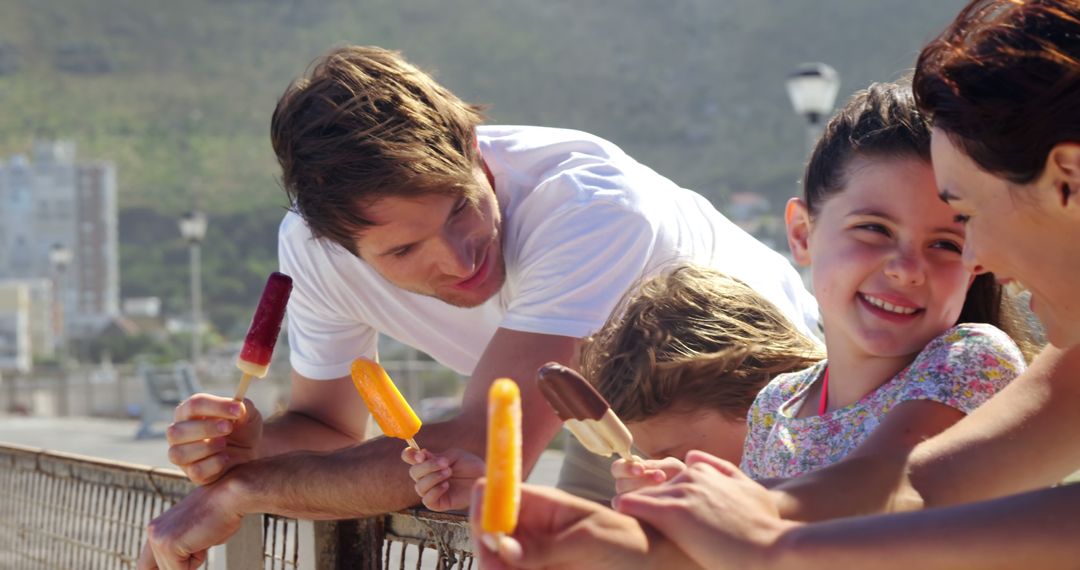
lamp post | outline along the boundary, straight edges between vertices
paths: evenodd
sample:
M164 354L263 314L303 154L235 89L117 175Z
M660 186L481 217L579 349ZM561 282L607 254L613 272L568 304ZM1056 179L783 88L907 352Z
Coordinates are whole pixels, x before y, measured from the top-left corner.
M786 88L795 112L807 120L807 147L812 150L822 129L825 119L831 114L839 88L840 82L839 76L835 69L824 63L803 63L789 74L786 80Z
M56 301L55 318L57 337L57 357L59 364L60 375L57 393L57 414L62 417L67 417L69 410L67 383L67 346L68 342L67 325L65 318L65 301L68 296L66 291L65 274L72 261L73 256L72 250L60 243L54 243L49 250L49 260L53 270L53 281L54 297Z
M205 214L198 210L192 210L180 218L179 223L180 232L184 239L188 241L190 257L190 280L192 320L191 355L192 363L197 369L201 354L201 264L200 253L201 243L205 236L207 225L207 220Z

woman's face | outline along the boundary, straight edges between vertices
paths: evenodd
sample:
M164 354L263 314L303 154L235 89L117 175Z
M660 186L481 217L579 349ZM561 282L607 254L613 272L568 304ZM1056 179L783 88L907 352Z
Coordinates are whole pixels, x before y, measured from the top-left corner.
M1080 296L1076 290L1080 280L1080 206L1075 192L1066 200L1061 191L1061 181L1050 168L1031 184L1017 185L982 170L950 140L944 131L934 129L931 149L935 175L942 198L955 208L966 226L964 260L968 267L992 272L1000 282L1018 281L1032 293L1031 308L1043 323L1050 342L1060 347L1080 344Z

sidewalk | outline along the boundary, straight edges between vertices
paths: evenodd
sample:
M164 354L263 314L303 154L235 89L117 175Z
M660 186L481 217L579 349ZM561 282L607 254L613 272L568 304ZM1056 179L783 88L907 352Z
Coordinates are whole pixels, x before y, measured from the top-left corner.
M0 443L4 442L139 464L165 468L173 468L167 457L167 444L164 438L157 438L136 440L134 436L139 424L139 420L127 420L81 417L65 418L0 415ZM555 486L562 459L562 451L548 450L543 453L528 481L537 484Z

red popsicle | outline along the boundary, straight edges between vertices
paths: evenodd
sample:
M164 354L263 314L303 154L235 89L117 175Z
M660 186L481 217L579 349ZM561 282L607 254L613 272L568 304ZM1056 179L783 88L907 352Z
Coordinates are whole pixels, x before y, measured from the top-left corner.
M292 289L292 278L280 272L274 272L269 276L236 364L243 374L240 384L234 399L242 400L252 377L262 378L266 376L273 352L286 310L286 306Z

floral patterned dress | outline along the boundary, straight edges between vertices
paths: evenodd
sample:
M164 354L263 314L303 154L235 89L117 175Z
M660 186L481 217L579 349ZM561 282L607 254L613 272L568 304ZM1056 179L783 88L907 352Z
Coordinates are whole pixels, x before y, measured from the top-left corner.
M806 399L807 392L821 376L827 363L823 361L805 370L777 376L759 393L748 415L749 428L741 467L752 478L759 479L794 477L839 461L864 442L892 408L905 401L930 399L969 414L1024 370L1025 364L1020 350L1008 335L995 327L985 324L960 324L949 329L930 342L911 364L887 382L852 405L805 418L795 417Z

